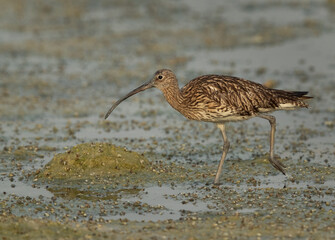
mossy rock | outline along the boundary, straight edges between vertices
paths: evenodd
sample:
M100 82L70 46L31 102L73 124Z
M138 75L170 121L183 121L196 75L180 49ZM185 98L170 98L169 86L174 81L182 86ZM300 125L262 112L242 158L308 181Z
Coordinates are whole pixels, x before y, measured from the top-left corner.
M135 173L146 169L149 165L149 161L142 155L138 153L130 151L124 148L107 143L83 143L85 144L80 144L63 153L57 154L44 168L38 175L38 177L45 178L77 178L104 177L113 176L127 172L130 173Z

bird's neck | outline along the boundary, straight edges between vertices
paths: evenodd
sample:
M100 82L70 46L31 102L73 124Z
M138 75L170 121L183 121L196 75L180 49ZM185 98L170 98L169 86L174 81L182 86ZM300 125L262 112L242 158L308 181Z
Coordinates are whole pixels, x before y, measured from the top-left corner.
M163 92L165 98L170 105L175 109L180 112L182 108L183 101L183 97L178 85L178 83L174 83L163 89L160 90Z

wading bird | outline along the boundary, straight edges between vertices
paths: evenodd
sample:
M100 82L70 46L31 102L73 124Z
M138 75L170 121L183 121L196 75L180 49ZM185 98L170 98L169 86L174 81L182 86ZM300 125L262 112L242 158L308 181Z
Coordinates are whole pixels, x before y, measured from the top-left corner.
M126 99L135 94L150 88L155 87L161 90L169 104L188 119L215 123L221 131L224 143L223 146L223 152L215 177L214 184L219 184L219 179L222 169L223 164L230 146L225 130L225 122L246 120L256 116L268 120L271 126L270 139L270 150L269 161L274 167L285 175L284 166L281 162L274 157L274 145L276 121L275 117L267 114L268 113L277 110L290 110L309 106L303 101L313 97L305 96L309 92L301 91L287 91L268 88L260 84L247 80L231 76L215 75L206 75L198 77L192 80L181 89L179 89L178 81L175 75L171 70L165 69L161 69L156 72L151 80L130 92L113 104L105 116L105 120L119 104Z

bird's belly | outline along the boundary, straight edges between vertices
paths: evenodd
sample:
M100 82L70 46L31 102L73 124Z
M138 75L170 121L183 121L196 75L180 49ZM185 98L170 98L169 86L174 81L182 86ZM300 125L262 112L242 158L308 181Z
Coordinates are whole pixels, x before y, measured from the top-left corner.
M219 112L201 111L189 111L185 113L182 113L185 117L191 120L195 120L202 121L219 123L220 122L239 121L246 120L250 118L254 117L254 115L239 115L235 113L229 112Z
M226 122L237 121L241 121L249 119L255 116L253 115L248 115L244 116L236 115L230 115L232 116L220 117L214 119L216 120L212 122Z

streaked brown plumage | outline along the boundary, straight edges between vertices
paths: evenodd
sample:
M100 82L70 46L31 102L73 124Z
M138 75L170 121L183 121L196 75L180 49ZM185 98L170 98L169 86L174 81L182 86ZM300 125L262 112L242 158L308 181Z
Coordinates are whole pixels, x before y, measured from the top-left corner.
M114 103L105 116L105 120L115 108L124 100L137 93L153 87L160 89L171 106L189 119L216 123L222 134L224 142L222 157L213 183L218 184L224 160L229 149L229 142L225 132L225 123L231 121L236 121L245 120L254 117L260 117L268 120L271 126L270 141L270 155L269 160L272 165L284 174L284 170L285 166L279 161L274 158L275 117L265 114L277 110L289 110L309 106L303 101L312 97L306 96L307 92L287 91L267 88L261 84L235 77L219 75L206 75L198 77L192 80L180 90L175 74L170 70L166 69L162 69L157 71L152 79L148 82L135 89Z

